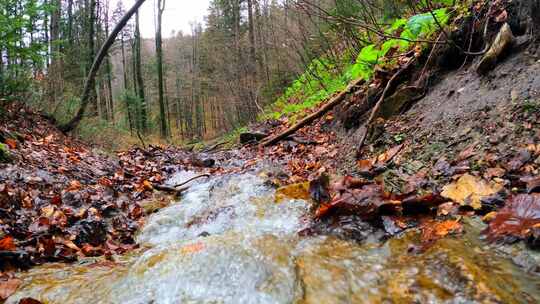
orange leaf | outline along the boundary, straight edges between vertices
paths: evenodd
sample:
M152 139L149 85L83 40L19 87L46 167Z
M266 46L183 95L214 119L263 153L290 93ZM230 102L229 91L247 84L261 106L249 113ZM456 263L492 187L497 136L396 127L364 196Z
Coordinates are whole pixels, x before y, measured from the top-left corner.
M320 218L327 214L330 209L330 205L328 204L321 204L317 210L316 211L315 216L316 218Z
M14 242L13 237L9 236L6 236L0 240L0 250L5 251L14 251L16 250L16 246Z
M81 183L79 181L75 180L74 180L70 182L70 186L68 187L67 191L77 191L81 189L82 187Z
M367 159L363 160L359 160L357 163L357 165L360 171L363 172L368 172L373 168L374 162L370 159Z
M143 183L143 187L144 189L149 191L153 190L153 188L152 183L147 180L146 179Z
M13 139L6 139L5 142L11 149L16 149L17 147L17 141Z

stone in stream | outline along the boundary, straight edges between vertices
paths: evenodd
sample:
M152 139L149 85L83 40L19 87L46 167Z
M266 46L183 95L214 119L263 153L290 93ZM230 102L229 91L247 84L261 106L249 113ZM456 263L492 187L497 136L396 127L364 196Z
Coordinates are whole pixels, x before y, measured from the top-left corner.
M268 134L257 132L244 132L246 133L241 133L239 139L241 144L246 144L254 142L258 142L262 140L267 137L268 137Z

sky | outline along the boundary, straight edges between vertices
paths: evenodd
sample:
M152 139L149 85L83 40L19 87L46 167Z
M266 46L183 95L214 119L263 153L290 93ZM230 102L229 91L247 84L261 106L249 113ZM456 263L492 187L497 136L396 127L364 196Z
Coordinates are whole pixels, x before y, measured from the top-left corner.
M190 23L195 22L204 22L204 16L206 15L210 0L165 0L165 9L163 17L163 29L162 31L163 37L170 37L173 31L182 31L186 33L190 33ZM141 35L145 38L151 38L155 36L154 10L156 1L154 0L147 0L140 9ZM134 2L134 0L123 0L126 11ZM114 9L118 0L111 0L111 8Z

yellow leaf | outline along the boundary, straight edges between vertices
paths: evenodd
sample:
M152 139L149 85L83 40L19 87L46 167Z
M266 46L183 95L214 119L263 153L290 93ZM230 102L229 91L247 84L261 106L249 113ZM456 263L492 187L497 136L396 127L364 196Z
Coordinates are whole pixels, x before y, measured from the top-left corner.
M461 204L463 206L470 206L476 210L481 208L481 200L498 192L502 189L502 185L495 183L489 183L481 179L468 174L461 176L457 182L448 185L443 188L442 196Z
M310 198L309 187L309 181L304 183L299 183L286 186L277 189L275 197L275 202L278 203L286 199L300 199L307 200Z

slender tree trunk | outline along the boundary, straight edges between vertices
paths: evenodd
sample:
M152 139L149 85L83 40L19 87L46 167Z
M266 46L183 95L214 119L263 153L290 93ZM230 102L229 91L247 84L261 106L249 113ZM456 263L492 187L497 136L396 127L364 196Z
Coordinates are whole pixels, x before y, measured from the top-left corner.
M167 129L166 114L164 96L163 71L163 61L162 38L162 17L165 4L165 0L157 0L157 18L156 41L157 70L158 76L158 98L160 114L160 134L162 138L167 138Z
M128 91L129 93L128 84L127 67L126 63L125 48L124 34L122 31L121 36L121 48L122 62L123 80L124 92L123 97L125 101L125 104L130 132L133 136L133 123L131 115L131 111L128 99Z
M96 13L96 0L90 0L88 10L88 26L87 47L88 45L87 54L87 58L86 73L90 70L95 56L95 35ZM89 99L91 101L98 102L97 97L96 89L95 84L91 90ZM99 107L96 103L96 108L99 116Z
M135 40L135 54L134 58L135 62L135 71L137 87L137 91L139 100L139 119L140 127L143 133L147 133L147 106L145 97L144 86L144 81L142 75L141 52L141 40L140 29L139 14L137 13L136 17Z
M113 95L112 88L112 70L111 57L109 53L106 58L107 78L107 84L108 98L109 104L108 106L109 118L113 125L115 124L115 111ZM109 36L109 17L108 10L109 12L108 1L105 7L105 30L106 36Z

